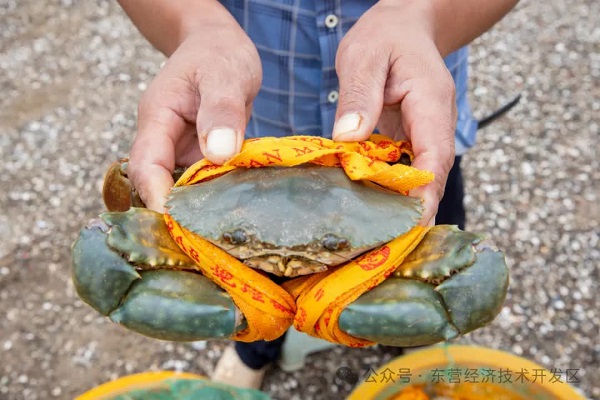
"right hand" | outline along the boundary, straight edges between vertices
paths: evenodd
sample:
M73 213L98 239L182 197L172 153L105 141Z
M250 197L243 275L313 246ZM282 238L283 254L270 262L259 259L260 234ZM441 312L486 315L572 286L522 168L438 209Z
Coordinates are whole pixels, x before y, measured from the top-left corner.
M173 185L172 173L176 166L189 166L203 157L217 164L222 164L239 152L243 141L246 125L250 117L252 102L259 90L262 79L262 68L257 50L245 32L236 24L223 24L215 22L214 26L203 26L201 31L189 34L169 59L143 95L138 108L138 130L130 152L130 160L127 173L147 207L159 212L164 212L165 197Z

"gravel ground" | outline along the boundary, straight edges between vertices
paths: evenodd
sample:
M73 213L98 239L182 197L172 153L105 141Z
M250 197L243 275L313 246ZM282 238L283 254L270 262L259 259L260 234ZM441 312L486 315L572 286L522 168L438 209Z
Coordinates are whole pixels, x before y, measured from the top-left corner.
M135 114L137 101L164 59L143 40L114 2L0 0L0 89L0 155L2 170L0 177L0 393L2 399L70 398L100 383L129 373L159 369L174 369L209 374L226 343L175 344L147 339L108 322L76 298L70 278L70 247L82 225L102 210L99 192L102 175L109 162L127 153L135 128ZM598 148L600 104L600 3L594 0L574 2L551 0L544 2L522 2L510 16L476 42L472 49L473 103L480 116L520 92L525 98L510 115L481 132L477 147L464 159L470 230L489 233L507 254L512 276L509 297L500 315L492 324L458 341L512 351L550 368L579 369L579 387L588 397L600 399L598 383L600 359L599 235L600 205ZM361 374L393 357L379 348L356 350L337 348L310 357L306 369L290 374L275 368L268 375L264 389L276 399L338 399L351 390L350 385L334 385L335 370L344 365Z

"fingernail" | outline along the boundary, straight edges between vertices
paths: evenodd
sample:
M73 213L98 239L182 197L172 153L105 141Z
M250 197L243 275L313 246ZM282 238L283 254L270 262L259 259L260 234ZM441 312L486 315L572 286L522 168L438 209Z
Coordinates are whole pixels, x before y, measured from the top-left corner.
M234 130L230 128L215 128L209 132L206 141L206 147L207 151L212 157L225 158L231 158L234 154L236 150L236 134Z
M359 113L349 113L344 115L338 119L334 126L332 135L334 140L339 139L349 134L354 132L359 129L362 119Z

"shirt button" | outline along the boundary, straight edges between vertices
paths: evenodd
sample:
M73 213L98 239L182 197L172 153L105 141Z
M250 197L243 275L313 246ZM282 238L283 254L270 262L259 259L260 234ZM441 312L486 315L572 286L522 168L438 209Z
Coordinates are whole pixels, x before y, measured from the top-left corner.
M338 17L336 15L332 14L329 15L325 17L325 26L329 28L333 28L337 26L339 21Z
M328 93L327 98L328 102L333 103L334 103L338 100L339 96L339 92L337 90L333 90Z

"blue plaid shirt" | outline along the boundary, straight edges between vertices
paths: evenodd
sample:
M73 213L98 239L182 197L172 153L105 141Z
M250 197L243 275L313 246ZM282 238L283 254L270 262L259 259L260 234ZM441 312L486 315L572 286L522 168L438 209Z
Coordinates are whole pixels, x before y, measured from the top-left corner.
M283 136L295 134L331 137L338 95L338 80L335 69L335 58L339 42L362 14L375 4L377 0L221 0L222 4L230 11L257 47L263 65L263 84L253 104L253 111L246 133L247 137L268 136ZM464 47L446 57L445 62L455 81L458 116L456 132L456 155L462 154L474 144L477 122L472 116L467 97L468 85L468 49Z

